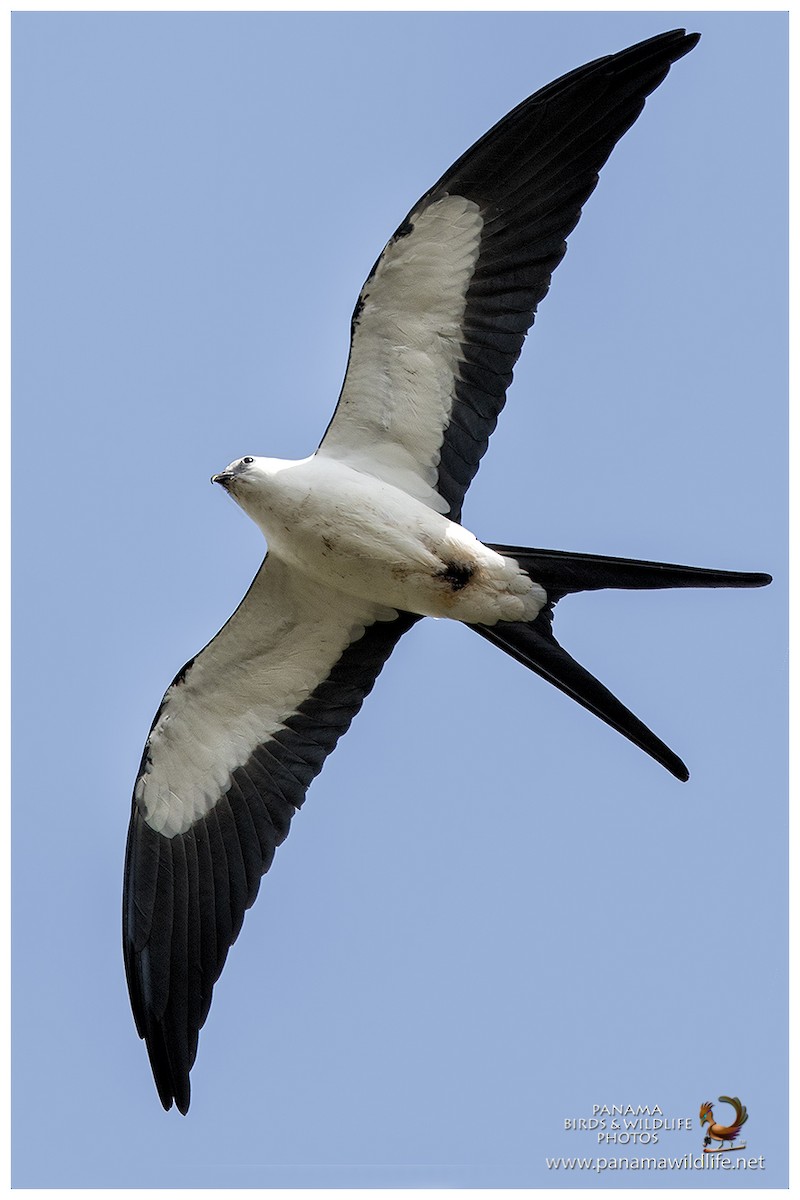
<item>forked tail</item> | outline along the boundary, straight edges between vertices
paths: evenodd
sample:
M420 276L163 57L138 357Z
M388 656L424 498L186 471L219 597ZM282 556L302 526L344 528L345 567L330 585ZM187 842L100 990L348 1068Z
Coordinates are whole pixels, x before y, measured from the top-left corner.
M475 631L557 687L637 745L679 779L685 782L690 775L684 763L602 684L566 652L554 637L552 627L554 605L567 594L608 588L631 589L652 589L686 587L760 587L772 582L769 574L722 571L629 559L517 547L486 543L495 551L518 562L530 577L545 589L549 601L533 622L499 622L495 625L472 625Z

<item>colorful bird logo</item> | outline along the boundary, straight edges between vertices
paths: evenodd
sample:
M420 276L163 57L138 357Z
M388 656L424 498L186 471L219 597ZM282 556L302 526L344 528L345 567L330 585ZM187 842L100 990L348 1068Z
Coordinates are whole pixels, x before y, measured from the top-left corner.
M704 1102L701 1106L699 1115L701 1126L709 1125L704 1140L704 1153L717 1153L725 1149L725 1143L730 1142L729 1150L737 1150L746 1148L746 1144L736 1146L732 1145L740 1136L742 1126L748 1119L747 1110L738 1097L729 1097L724 1095L719 1097L719 1102L727 1104L733 1107L735 1111L735 1119L731 1124L727 1125L716 1122L713 1115L713 1107L711 1102ZM721 1143L718 1147L711 1147L712 1140Z

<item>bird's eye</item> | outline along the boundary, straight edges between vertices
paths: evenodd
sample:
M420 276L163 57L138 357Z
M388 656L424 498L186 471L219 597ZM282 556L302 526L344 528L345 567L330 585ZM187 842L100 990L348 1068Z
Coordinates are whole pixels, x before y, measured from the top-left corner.
M242 464L251 464L254 462L254 458L250 456L248 456L243 458L242 462L244 463Z

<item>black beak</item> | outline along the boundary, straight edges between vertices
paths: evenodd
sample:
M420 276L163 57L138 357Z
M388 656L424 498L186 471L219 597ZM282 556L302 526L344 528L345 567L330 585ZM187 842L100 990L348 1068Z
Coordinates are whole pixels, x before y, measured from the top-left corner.
M216 474L211 477L211 482L219 484L227 489L234 477L233 473L229 472L224 472L222 473Z

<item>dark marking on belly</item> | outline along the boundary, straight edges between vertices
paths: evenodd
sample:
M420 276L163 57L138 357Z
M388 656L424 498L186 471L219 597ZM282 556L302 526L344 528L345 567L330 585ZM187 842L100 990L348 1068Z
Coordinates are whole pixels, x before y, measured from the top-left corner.
M446 562L444 569L437 573L436 577L446 582L454 592L461 590L469 583L475 572L475 566L454 561Z

